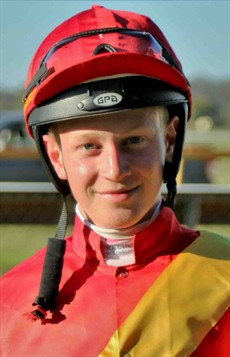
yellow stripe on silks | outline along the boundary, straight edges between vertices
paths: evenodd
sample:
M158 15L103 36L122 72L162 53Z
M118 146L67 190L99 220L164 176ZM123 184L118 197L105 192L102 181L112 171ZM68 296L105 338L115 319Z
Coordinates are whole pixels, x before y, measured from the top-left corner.
M201 236L194 241L188 248L178 255L174 261L167 267L147 292L124 322L112 336L106 347L98 357L115 357L119 356L146 357L182 357L189 356L201 342L210 329L214 326L228 308L230 288L229 281L230 273L229 252L229 239L210 233L202 232Z

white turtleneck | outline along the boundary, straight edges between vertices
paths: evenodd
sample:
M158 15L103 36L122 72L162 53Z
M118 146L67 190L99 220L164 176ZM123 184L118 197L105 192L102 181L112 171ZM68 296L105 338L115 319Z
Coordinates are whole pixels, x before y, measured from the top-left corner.
M102 251L106 264L110 266L116 266L118 267L133 264L135 263L134 238L135 235L146 227L153 222L160 212L161 200L154 207L152 216L147 220L130 227L122 229L108 229L99 227L93 224L84 217L78 203L76 206L76 213L84 225L85 225L101 237Z

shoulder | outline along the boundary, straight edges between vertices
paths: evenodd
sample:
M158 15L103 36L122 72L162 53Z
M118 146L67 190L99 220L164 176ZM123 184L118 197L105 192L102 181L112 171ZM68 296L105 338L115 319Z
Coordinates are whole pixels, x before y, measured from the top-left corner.
M41 261L43 261L45 253L45 248L43 248L37 252L32 256L28 258L14 267L2 276L0 280L1 284L5 282L7 282L11 279L16 278L18 278L28 272L31 274L39 265Z
M33 300L37 294L41 277L42 270L46 252L46 248L43 248L36 253L32 256L25 260L3 275L0 279L0 286L1 300L4 306L13 304L16 308L22 303L20 302L26 303L27 299L31 304L31 299ZM67 254L71 249L71 237L68 237L66 246Z
M36 284L40 280L39 277L41 273L41 269L45 254L45 247L31 257L25 260L21 263L16 266L1 277L0 282L0 290L2 305L2 309L8 305L16 306L18 301L22 300L25 301L30 294L30 290L34 292L34 288L38 288Z
M44 248L32 256L16 266L8 272L1 277L0 282L0 288L1 302L0 311L2 322L6 327L10 319L11 321L14 316L21 316L26 310L31 309L32 303L37 295L39 286L41 272L42 270L42 264L44 260L45 248Z

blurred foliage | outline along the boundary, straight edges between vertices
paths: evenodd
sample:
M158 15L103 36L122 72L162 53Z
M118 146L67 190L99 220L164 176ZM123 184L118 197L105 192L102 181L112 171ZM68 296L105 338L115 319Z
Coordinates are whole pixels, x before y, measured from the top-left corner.
M13 110L22 109L23 105L22 100L23 94L23 90L22 88L12 91L8 90L4 90L4 88L1 88L0 91L0 110Z
M190 81L191 82L193 97L193 111L192 118L195 120L191 120L189 125L192 129L195 124L196 119L200 117L209 117L212 119L214 127L225 127L229 126L230 102L230 80L224 80L220 81L203 78L195 78ZM13 91L6 90L5 91L3 87L0 91L0 110L5 110L22 109L22 98L23 88L18 89Z
M192 119L190 123L190 127L194 127L196 120L201 117L208 117L212 119L214 127L229 127L230 107L230 80L217 81L200 78L196 78L191 81L192 92L193 96L193 102Z

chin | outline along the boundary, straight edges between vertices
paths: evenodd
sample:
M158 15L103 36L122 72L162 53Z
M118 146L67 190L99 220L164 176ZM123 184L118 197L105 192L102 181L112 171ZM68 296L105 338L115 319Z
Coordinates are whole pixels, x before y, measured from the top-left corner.
M118 214L114 214L114 211L112 214L108 216L108 219L106 219L106 217L97 224L99 226L103 228L114 229L122 229L130 227L136 224L141 221L141 220L144 215L145 214L135 214L128 212L123 212Z

